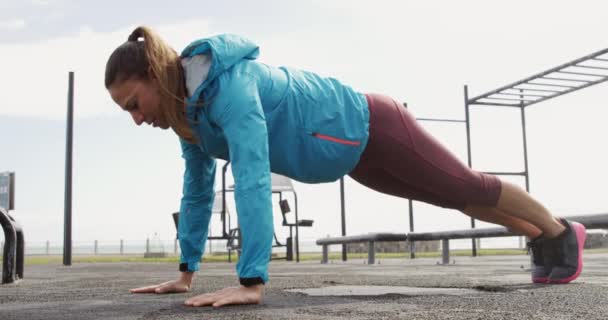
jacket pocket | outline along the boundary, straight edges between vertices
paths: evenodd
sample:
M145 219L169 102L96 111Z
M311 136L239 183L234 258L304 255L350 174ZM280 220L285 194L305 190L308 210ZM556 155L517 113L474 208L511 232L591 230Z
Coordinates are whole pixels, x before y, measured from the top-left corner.
M314 137L318 139L329 141L340 144L345 145L355 146L359 146L361 143L360 141L343 139L328 135L323 134L316 132L310 132L309 134Z

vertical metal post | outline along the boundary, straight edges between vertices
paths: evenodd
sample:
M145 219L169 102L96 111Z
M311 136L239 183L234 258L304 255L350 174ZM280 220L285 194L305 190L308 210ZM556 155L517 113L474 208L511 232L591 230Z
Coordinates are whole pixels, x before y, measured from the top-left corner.
M414 220L413 205L413 201L410 199L408 199L409 209L409 230L410 232L414 232ZM413 259L415 258L415 243L412 241L408 239L407 242L409 243L410 249L410 258Z
M98 240L95 240L94 243L94 255L97 255L98 253Z
M369 241L368 244L368 264L371 265L375 264L375 242L373 241Z
M442 264L444 265L448 265L449 263L450 254L449 243L449 239L442 239Z
M178 249L178 239L174 239L174 254L177 255Z
M123 255L124 253L124 240L122 239L120 239L120 255Z
M471 145L470 122L470 115L468 95L468 87L466 84L464 87L464 92L466 125L467 147L467 157L468 165L471 169L472 167ZM477 248L475 238L471 240L472 242L472 256L475 257L477 256ZM471 217L471 228L475 229L475 219Z
M73 114L74 92L74 72L69 72L68 98L66 132L66 149L65 172L65 187L64 210L64 233L63 256L63 264L69 267L72 263L72 162L73 130Z
M299 222L298 209L298 200L297 195L294 191L293 196L294 194L295 208L295 219L296 224L295 229L295 242L296 240L295 246L296 258L296 262L300 263L300 258L299 237L299 225L298 220ZM290 229L290 234L291 232L291 227ZM290 236L291 238L291 233ZM292 249L293 251L293 246Z
M523 106L523 102L524 101L520 102L520 108L522 128L523 144L524 160L525 172L524 170L525 175L526 191L530 193L529 180L528 164L527 145L526 123L525 112L525 107ZM523 91L524 90L520 89L520 96L522 100L523 98Z
M341 231L342 236L346 236L345 209L345 193L344 180L343 176L340 180L340 186L341 208L341 221L342 233ZM346 244L342 244L342 261L347 261L347 246Z
M227 234L226 231L226 180L226 173L229 162L226 162L222 168L222 210L221 215L222 225L222 229L223 237L227 237L228 239L230 230Z
M523 144L524 162L524 171L526 191L529 193L530 192L529 181L528 163L527 148L527 140L525 114L525 108L523 105L523 98L524 98L522 89L520 89L520 109L522 129ZM523 247L523 236L520 236L520 247L524 248ZM530 256L531 261L532 263L532 256Z
M321 263L323 264L327 264L328 262L328 245L323 245L322 248L322 259Z
M148 237L146 240L146 246L145 253L150 253L150 240Z
M50 254L50 241L47 240L46 243L45 254L48 255Z

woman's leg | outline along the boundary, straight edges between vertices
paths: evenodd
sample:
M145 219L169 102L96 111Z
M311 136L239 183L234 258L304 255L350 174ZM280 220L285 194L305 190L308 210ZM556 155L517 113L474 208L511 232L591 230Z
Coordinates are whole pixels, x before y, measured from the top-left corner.
M532 247L534 255L540 257L540 269L535 267L532 278L536 280L536 271L547 273L545 278L550 282L566 283L576 278L582 269L582 252L585 239L585 229L582 225L562 219L556 220L545 207L520 188L510 183L502 181L497 177L472 170L456 157L423 128L408 111L398 103L386 96L372 94L367 96L370 113L370 138L357 166L350 174L354 179L371 188L383 192L448 208L456 209L483 220L500 224L516 232L520 232L531 238L537 238L541 233L545 236L534 241ZM545 248L542 255L534 248Z
M540 236L543 232L538 228L525 220L510 215L501 211L495 207L469 205L462 211L467 215L479 220L504 226L514 233L527 236L530 239L534 239Z
M565 227L540 203L532 197L525 191L521 188L509 182L502 181L502 189L500 196L496 205L496 209L512 217L522 219L532 224L542 231L547 238L555 238L565 230Z
M522 189L497 177L472 170L423 128L408 111L397 102L386 96L372 94L367 96L370 112L370 139L358 165L350 175L363 184L379 191L448 208L456 209L482 220L502 225L514 231L533 238L539 235L539 230L547 237L555 237L565 229L545 208Z

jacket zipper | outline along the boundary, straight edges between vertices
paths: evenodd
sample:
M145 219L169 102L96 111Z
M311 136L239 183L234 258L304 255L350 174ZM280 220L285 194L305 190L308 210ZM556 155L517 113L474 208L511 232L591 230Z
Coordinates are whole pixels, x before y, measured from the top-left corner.
M355 146L359 146L361 142L357 141L347 140L334 137L318 133L319 132L312 132L311 135L317 138L324 140L330 141L341 144Z

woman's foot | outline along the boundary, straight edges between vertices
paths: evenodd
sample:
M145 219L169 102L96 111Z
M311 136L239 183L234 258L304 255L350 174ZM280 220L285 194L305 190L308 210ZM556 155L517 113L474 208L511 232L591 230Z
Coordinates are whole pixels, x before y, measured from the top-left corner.
M582 224L575 222L571 222L565 219L560 219L560 222L567 228L564 232L555 238L543 240L543 256L545 265L551 266L551 271L547 280L548 283L563 284L568 283L578 278L582 270L583 266L582 258L584 245L586 237L586 229Z
M532 255L531 264L531 269L532 281L535 283L547 283L552 270L552 266L546 263L544 257L544 252L543 248L545 239L541 235L527 243L528 251Z

